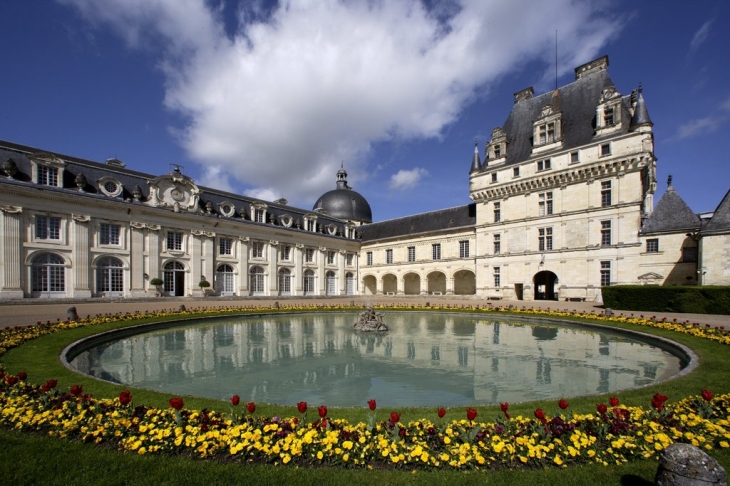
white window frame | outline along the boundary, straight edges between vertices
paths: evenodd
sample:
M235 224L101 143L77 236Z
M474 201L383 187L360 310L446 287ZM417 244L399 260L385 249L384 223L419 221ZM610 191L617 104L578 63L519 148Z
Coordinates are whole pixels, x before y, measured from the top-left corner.
M373 253L371 252L366 252L366 265L368 266L372 266L373 264Z
M251 242L251 259L264 259L265 251L265 243L262 241L258 241L256 240Z
M61 242L64 238L64 226L62 218L59 216L47 215L36 215L34 225L34 240L48 242Z
M601 246L611 246L612 242L612 220L600 220L601 226Z
M392 264L393 262L393 250L391 249L386 249L385 254L385 263L388 264Z
M219 256L234 256L234 242L233 238L227 237L219 237L219 244L218 246Z
M494 222L497 223L501 221L501 203L499 202L494 202L493 204L494 218Z
M117 247L121 246L122 229L120 224L102 222L99 225L99 246L112 246Z
M168 251L180 252L184 251L185 247L185 236L183 232L170 230L171 231L167 231L165 239L165 249Z
M459 241L459 250L460 258L469 258L470 256L470 249L469 240L461 240L463 241Z
M281 261L283 261L287 262L291 261L292 249L291 245L282 245L280 254L281 256Z
M651 238L646 240L646 252L649 253L659 253L659 239L657 238Z
M407 248L408 256L408 262L415 262L416 259L415 254L415 246L410 246Z
M308 263L315 263L315 249L313 248L305 248L305 262Z
M545 227L541 228L538 228L538 251L549 251L553 249L553 240L552 227Z
M494 285L495 288L500 288L501 284L501 267L496 266L498 267L493 267L493 271Z
M547 192L538 194L539 202L539 216L553 215L553 192Z
M537 172L545 171L551 169L551 159L545 159L541 160L536 161L536 168Z
M330 265L335 265L336 263L336 252L328 249L327 254L327 264Z
M433 244L432 245L432 260L440 260L441 258L441 244L439 243L435 243Z
M493 237L493 254L500 254L501 252L501 235L499 234L494 234Z
M600 261L600 286L611 286L611 261Z
M612 204L612 184L610 180L608 181L601 181L601 207L610 207Z

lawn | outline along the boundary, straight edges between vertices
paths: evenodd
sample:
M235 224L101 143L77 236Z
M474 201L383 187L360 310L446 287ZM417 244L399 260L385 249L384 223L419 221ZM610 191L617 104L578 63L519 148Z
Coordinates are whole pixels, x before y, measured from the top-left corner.
M657 465L655 458L608 466L590 464L563 468L554 466L533 468L504 466L486 471L421 470L408 466L377 467L373 470L337 467L298 467L294 465L249 464L231 463L230 456L222 461L197 460L177 455L144 455L114 450L110 447L51 438L39 434L0 429L0 440L7 446L0 448L0 477L6 483L34 484L38 482L61 484L94 481L109 484L181 484L247 482L262 484L334 484L382 481L391 484L434 484L484 481L490 484L640 484L651 484ZM723 331L693 329L695 336L673 330L629 323L603 320L601 324L634 329L672 339L691 348L700 359L699 367L689 375L647 388L621 392L619 396L622 406L647 408L656 392L669 397L667 407L681 398L698 395L701 389L711 389L717 395L730 391L730 380L725 372L730 362ZM42 383L50 379L58 380L57 390L67 390L73 385L80 385L96 398L116 399L124 388L75 374L61 365L57 357L65 346L82 337L108 329L131 325L132 321L119 321L110 317L107 322L88 327L79 327L45 335L10 350L0 357L0 362L9 373L27 372L29 383ZM544 409L551 417L561 412L553 401L510 404L509 411L513 417L531 417L537 408ZM596 414L596 403L608 403L609 395L570 398L570 412L576 414ZM133 389L134 403L169 410L169 395ZM368 421L367 403L361 408L330 409L327 417L347 420L352 424ZM186 409L206 409L227 414L230 410L230 403L184 396ZM426 419L435 420L435 410L410 408L399 410L401 425ZM257 404L256 416L298 417L297 408ZM479 419L492 422L503 415L498 407L475 407ZM727 469L730 464L728 449L715 448L709 452ZM448 409L448 418L464 420L466 408ZM553 312L543 317L584 320L586 316L571 316ZM720 343L706 338L714 332L719 334ZM169 319L188 316L165 316Z

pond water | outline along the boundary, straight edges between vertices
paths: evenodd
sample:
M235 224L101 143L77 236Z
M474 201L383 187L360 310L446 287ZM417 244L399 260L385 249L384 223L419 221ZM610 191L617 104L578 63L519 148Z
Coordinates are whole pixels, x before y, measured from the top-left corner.
M680 371L684 362L669 351L632 337L570 325L556 325L478 316L391 312L384 317L391 330L385 333L365 333L352 330L357 313L335 313L225 318L185 324L135 335L84 350L70 362L75 369L98 378L175 395L192 395L226 400L236 393L245 401L293 405L300 401L331 406L364 406L371 397L385 407L475 405L557 398L609 392L646 385L669 378Z

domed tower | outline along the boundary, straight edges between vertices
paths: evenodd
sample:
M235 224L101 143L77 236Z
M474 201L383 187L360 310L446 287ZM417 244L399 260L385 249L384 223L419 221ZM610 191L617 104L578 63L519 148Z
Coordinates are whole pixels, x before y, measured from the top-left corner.
M323 212L329 216L359 224L372 223L372 214L370 206L366 199L347 185L347 173L342 166L337 173L336 189L325 193L318 199L313 208L315 212Z

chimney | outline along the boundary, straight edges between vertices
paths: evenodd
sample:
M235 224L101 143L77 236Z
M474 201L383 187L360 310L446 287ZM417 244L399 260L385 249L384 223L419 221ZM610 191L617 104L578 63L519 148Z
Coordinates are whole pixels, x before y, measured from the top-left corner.
M605 55L601 57L575 68L575 78L576 80L580 79L585 76L607 69L609 62L608 57L609 56Z
M534 94L534 88L531 86L515 93L514 94L514 100L515 104L533 98Z

